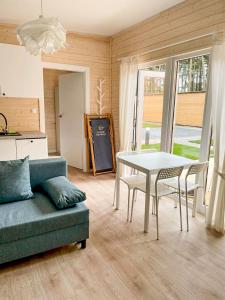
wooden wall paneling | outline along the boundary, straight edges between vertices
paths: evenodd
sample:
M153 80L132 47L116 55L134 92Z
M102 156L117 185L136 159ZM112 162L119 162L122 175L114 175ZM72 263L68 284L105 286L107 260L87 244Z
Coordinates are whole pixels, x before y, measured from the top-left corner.
M90 79L91 109L91 113L97 113L97 83L99 78L105 79L104 90L105 95L104 100L104 105L105 109L104 113L111 113L111 61L110 38L96 36L84 35L80 35L72 33L69 33L67 39L68 46L64 49L63 49L52 55L43 55L42 60L48 62L49 62L78 65L82 66L86 66L90 68Z
M119 126L118 122L119 110L119 71L120 59L127 56L138 55L140 63L164 58L207 48L212 46L212 34L219 31L223 31L225 27L225 0L187 0L163 12L125 30L112 36L112 112L115 124L116 149L119 150Z
M103 101L104 108L104 113L111 113L111 38L95 35L68 33L67 36L67 47L52 55L42 55L42 62L49 62L76 65L90 67L90 105L91 109L90 113L97 113L97 83L99 78L105 79L104 90L105 95ZM45 89L45 98L46 102L45 107L48 116L47 125L47 132L49 140L49 149L55 150L55 137L54 135L55 129L54 121L51 116L53 116L52 97L52 93L49 98ZM16 37L16 25L6 24L0 24L0 43L18 44Z
M167 58L177 56L185 53L189 53L201 49L206 49L211 47L212 45L212 36L210 35L211 36L206 36L199 39L195 39L191 41L178 44L170 47L166 47L156 51L151 51L145 54L146 55L141 55L139 58L140 63L144 63L146 62L158 60L163 58Z
M214 5L219 2L217 1L219 0L205 0L204 2L204 6L202 6L202 1L191 0L187 0L160 13L147 19L124 30L116 34L112 37L117 39L119 43L127 39L131 38L135 35L139 35L147 31L155 26L155 27L159 26L163 24L168 24L169 21L173 22L175 20L179 18L177 17L181 17L189 15L190 16L193 12L194 11L198 11L202 9L204 7L208 7L208 5Z
M19 45L19 43L16 36L16 25L10 24L0 24L0 43L5 43L10 44Z
M0 98L0 112L3 113L7 117L9 129L17 131L39 131L40 129L39 112L39 100L37 99L15 98L1 97ZM2 119L0 119L0 126L4 125L4 123ZM36 113L32 112L32 110L36 110Z
M127 53L138 54L170 45L190 39L199 36L211 33L212 31L223 30L225 22L225 2L220 0L210 1L204 1L200 0L198 1L186 1L175 7L161 14L157 15L157 17L150 18L148 23L144 25L143 24L137 25L138 31L134 29L133 35L128 38L121 40L121 36L117 36L113 40L113 55L120 56L127 55ZM186 6L189 2L191 9L188 14L185 10L184 3ZM120 41L118 44L117 39L120 37ZM149 26L145 28L147 24ZM194 2L196 2L194 6ZM123 33L121 33L122 37Z
M119 137L118 133L119 123L119 68L120 62L118 61L121 57L133 55L139 55L139 61L142 62L159 59L209 47L212 45L212 41L211 34L225 29L225 0L187 0L179 4L166 10L159 14L116 34L112 38L89 35L85 35L73 33L68 33L67 38L67 47L58 52L53 55L43 55L42 60L47 62L51 62L86 66L90 68L91 92L91 113L97 113L97 82L99 78L105 78L105 94L104 103L105 109L104 113L112 113L114 123L117 150L119 146ZM0 42L10 43L14 43L18 44L15 34L15 25L4 25L0 24Z

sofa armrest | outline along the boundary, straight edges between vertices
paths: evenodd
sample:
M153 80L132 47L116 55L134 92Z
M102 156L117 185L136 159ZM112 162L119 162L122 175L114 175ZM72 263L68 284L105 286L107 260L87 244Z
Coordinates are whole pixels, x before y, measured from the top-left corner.
M30 171L31 185L32 189L34 189L41 184L45 180L59 176L67 176L67 165L65 159L61 158L54 158L35 160L31 160L29 161L30 167Z

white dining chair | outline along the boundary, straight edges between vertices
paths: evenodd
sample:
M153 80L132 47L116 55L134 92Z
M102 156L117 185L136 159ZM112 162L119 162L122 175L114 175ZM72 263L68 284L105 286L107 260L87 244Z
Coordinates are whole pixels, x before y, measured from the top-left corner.
M188 194L193 191L198 190L196 189L202 188L205 194L205 186L206 182L205 177L205 172L208 166L208 162L199 162L201 163L196 163L191 165L188 169L186 174L185 177L180 179L180 189L181 193L185 195L186 209L186 213L187 231L189 231L189 225L188 206ZM162 183L165 185L171 188L177 189L176 188L176 182L172 179L173 180L168 180ZM193 204L192 215L194 218L196 211L196 205L197 197L194 197ZM203 176L202 180L203 184L200 184L196 179L196 175L200 175L201 172ZM195 175L195 176L194 180L189 180L190 175Z
M128 189L128 196L127 215L127 221L129 221L130 207L130 203L131 191L138 185L144 184L146 182L146 178L145 174L141 173L136 170L132 169L130 175L122 176L120 178L121 181L127 185ZM116 156L116 157L120 157L124 155L133 155L141 153L149 153L156 152L153 150L144 150L142 151L136 151L122 152L118 152ZM133 194L134 198L134 202L136 199L136 192L135 190ZM115 193L114 191L114 195L113 206L115 202ZM115 191L116 189L116 181L115 183Z
M157 228L157 241L159 238L159 224L158 220L159 214L158 215L159 198L172 194L177 193L178 191L179 199L180 223L180 228L182 232L182 212L181 203L180 182L180 177L183 170L183 167L176 167L174 168L168 168L159 170L159 171L156 177L154 184L151 184L151 189L150 194L153 198L153 203L155 203L156 226ZM140 192L146 193L146 182L142 183L140 183L140 184L133 188L133 192L132 203L130 221L132 222L133 218L134 198L134 192L137 190L142 191ZM173 178L177 179L177 184L176 189L168 187L161 183L159 182Z

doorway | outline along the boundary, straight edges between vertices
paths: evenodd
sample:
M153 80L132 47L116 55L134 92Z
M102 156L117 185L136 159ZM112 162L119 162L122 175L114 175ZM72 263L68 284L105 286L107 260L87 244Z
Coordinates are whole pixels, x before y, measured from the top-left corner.
M144 87L143 115L142 131L141 144L141 149L145 150L147 149L151 150L160 151L161 147L161 138L162 128L163 112L165 85L166 64L163 63L154 65L142 71Z
M50 156L63 156L69 165L87 172L86 157L86 143L84 133L84 113L89 113L89 69L84 67L65 65L50 63L44 63L43 66L44 91L45 109L45 114L46 132L48 139L48 148Z
M141 83L138 87L138 103L143 103L143 114L139 117L143 120L137 120L137 124L142 123L142 131L141 148L159 151L164 151L195 160L206 161L210 161L207 179L202 177L197 179L201 185L205 182L207 187L206 192L210 189L211 176L213 165L213 152L211 142L211 124L210 120L211 110L211 100L208 96L207 91L208 76L210 65L210 49L199 51L177 57L173 57L163 60L140 65L139 68L139 78L142 77ZM197 192L198 202L198 211L204 213L205 199L203 191ZM139 97L143 98L141 101Z
M188 58L180 59L176 61L176 83L174 101L175 101L174 110L174 119L172 143L172 153L195 160L200 160L200 150L202 143L202 132L204 123L208 121L204 117L208 79L209 59L209 54L204 54L206 55L192 56Z
M45 119L46 135L47 133L48 139L48 151L50 155L60 155L60 149L58 145L59 141L59 138L57 132L57 92L59 84L59 77L62 75L66 74L70 74L73 72L61 70L49 69L43 68L44 94L45 117Z

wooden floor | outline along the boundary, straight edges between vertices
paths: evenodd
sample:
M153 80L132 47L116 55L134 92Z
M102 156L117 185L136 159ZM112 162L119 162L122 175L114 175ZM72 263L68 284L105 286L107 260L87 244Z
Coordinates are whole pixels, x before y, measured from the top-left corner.
M122 187L122 208L116 212L112 207L112 203L114 184L114 174L109 174L96 177L79 172L74 169L70 169L70 177L82 190L86 191L88 199L87 204L90 209L90 237L85 250L80 250L73 245L69 245L65 247L8 264L2 267L0 273L0 300L14 299L16 300L27 299L96 299L100 300L117 299L135 300L144 299L152 300L170 299L225 299L225 238L216 237L205 230L204 220L199 217L190 220L190 232L179 232L178 210L173 208L173 203L167 199L162 199L160 206L160 240L156 241L155 221L154 217L150 215L150 230L148 234L143 233L144 200L141 194L137 201L134 212L134 223L126 223L126 202L127 198L126 189Z

